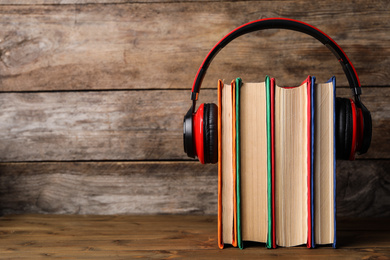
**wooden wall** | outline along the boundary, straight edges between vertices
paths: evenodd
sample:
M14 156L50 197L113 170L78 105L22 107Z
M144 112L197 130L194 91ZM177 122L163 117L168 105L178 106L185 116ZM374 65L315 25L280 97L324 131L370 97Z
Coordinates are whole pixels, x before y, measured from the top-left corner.
M269 17L287 17L301 20L316 26L328 34L341 45L355 66L363 86L363 100L373 115L373 138L370 152L353 162L341 161L337 163L337 208L339 216L390 216L390 153L389 149L390 133L390 2L386 0L326 1L190 1L61 0L0 1L0 213L113 214L168 214L173 213L217 214L217 165L205 166L187 158L182 148L182 119L190 105L190 91L195 74L204 57L215 43L229 31L248 21ZM282 30L269 30L253 33L233 42L221 52L213 62L205 79L200 98L201 102L216 102L216 83L219 78L229 81L239 75L247 81L261 81L266 74L277 78L281 85L294 85L299 83L309 74L317 76L318 81L324 81L334 74L337 78L337 95L347 97L351 94L341 68L327 48L304 34Z

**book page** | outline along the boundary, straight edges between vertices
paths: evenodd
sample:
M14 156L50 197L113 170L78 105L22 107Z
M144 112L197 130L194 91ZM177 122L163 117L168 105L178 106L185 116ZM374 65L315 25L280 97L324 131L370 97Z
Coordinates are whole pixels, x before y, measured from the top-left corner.
M233 148L232 144L233 140L233 117L232 89L231 85L225 85L222 89L222 157L222 165L221 163L222 171L222 229L223 243L232 244L233 240L233 206L234 208L233 201L234 192L233 189Z
M334 242L334 156L334 101L333 82L320 84L315 84L315 135L314 140L315 144L314 179L314 194L315 208L314 212L315 220L315 241L319 244L328 244Z
M267 225L268 221L267 216L267 152L266 107L266 97L265 82L261 83L245 83L241 86L240 93L240 130L241 136L240 140L241 150L241 213L242 239L251 241L266 242L268 229Z
M275 201L276 243L280 246L293 246L307 243L308 235L308 139L308 124L307 115L308 111L307 96L307 82L302 85L294 88L289 88L275 87Z

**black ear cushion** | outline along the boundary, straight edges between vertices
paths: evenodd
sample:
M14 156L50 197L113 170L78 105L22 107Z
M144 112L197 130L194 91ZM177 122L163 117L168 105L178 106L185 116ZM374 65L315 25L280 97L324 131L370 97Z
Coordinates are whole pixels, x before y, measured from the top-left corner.
M184 150L187 154L190 157L195 158L195 150L193 136L193 124L192 119L193 121L192 112L192 106L188 111L186 115L184 116L183 127L183 138Z
M363 132L362 143L359 151L358 152L359 154L363 154L367 152L370 146L372 135L372 121L371 114L367 108L360 102L359 106L361 109L363 117Z
M216 104L211 103L209 104L204 104L203 130L204 134L204 159L205 163L218 163L218 108Z
M342 98L336 98L336 155L337 159L342 159L347 160L349 159L352 147L353 127L353 122L351 102L350 99Z

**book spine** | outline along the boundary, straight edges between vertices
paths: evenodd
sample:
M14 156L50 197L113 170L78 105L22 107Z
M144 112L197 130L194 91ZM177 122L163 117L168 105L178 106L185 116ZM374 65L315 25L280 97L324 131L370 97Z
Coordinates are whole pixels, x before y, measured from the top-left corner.
M241 154L240 143L240 135L241 137L240 130L240 91L241 83L242 83L240 78L238 78L237 77L235 86L236 98L236 153L236 181L237 203L237 243L239 248L243 250L243 246L241 232L241 185L240 181L241 173L241 165L240 158Z
M336 240L337 242L336 235L336 107L335 109L336 103L336 77L332 76L331 80L333 84L333 121L334 141L334 151L333 159L334 157L333 170L333 181L334 179L333 188L334 210L334 216L333 214L334 222L334 237L333 248L336 248Z
M237 178L236 157L236 115L235 111L236 105L236 94L235 89L236 83L234 79L231 83L232 105L232 153L233 159L232 157L233 181L233 232L232 245L237 248Z
M312 185L311 176L312 178L311 163L311 155L312 157L311 148L312 137L311 132L312 125L311 116L311 77L309 76L307 80L307 121L308 119L307 126L307 130L308 136L307 147L308 151L307 156L308 156L307 161L307 168L308 172L307 176L308 194L308 216L307 220L308 222L308 232L307 247L310 248L312 247L312 192L312 188L311 190Z
M222 116L222 91L223 83L220 79L218 82L218 245L221 250L224 246L222 236L222 151Z
M315 132L315 98L314 100L315 92L315 82L316 78L313 76L311 79L311 231L312 229L311 236L311 248L315 248L315 228L314 223L315 225L314 218L315 220L314 209L315 211L314 204L314 172L314 162L315 156L314 152Z
M270 79L267 75L265 80L266 92L266 114L267 136L267 193L268 215L268 225L267 242L266 244L267 248L272 248L272 211L272 156L272 152L271 129L271 90L271 84Z
M275 80L273 77L271 80L271 91L270 95L271 99L270 105L271 103L271 206L272 218L271 216L272 224L272 247L276 249L276 231L275 210Z

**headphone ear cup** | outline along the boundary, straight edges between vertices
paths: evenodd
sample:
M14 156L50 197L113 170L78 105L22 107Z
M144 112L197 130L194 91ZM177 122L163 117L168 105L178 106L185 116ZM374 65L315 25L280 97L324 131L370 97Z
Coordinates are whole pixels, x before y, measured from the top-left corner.
M350 156L352 147L353 129L353 123L352 108L350 99L342 98L336 98L336 158L339 159L348 160Z
M204 139L204 163L218 163L218 108L216 104L211 103L204 105L203 129Z

